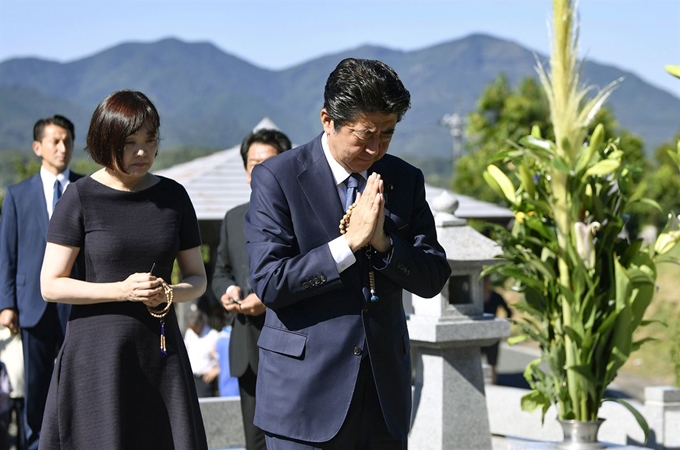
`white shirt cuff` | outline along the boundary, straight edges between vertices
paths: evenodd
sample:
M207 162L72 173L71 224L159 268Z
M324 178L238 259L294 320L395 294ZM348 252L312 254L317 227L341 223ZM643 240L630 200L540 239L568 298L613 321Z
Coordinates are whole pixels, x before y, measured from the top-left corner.
M339 273L341 273L357 261L356 259L343 235L342 235L328 243L329 249L336 264Z
M225 291L225 294L229 292L229 290L233 288L237 288L239 286L231 284L233 285L228 286Z

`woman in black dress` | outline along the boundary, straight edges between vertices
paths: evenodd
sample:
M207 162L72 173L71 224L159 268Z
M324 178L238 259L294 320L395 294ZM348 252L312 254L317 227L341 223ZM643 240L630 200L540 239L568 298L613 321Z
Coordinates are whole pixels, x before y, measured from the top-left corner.
M39 449L160 449L208 449L192 373L172 303L189 301L202 295L206 287L206 276L200 249L201 240L195 212L185 189L175 181L148 173L158 150L160 119L154 106L143 93L124 90L111 94L99 104L93 115L88 133L86 150L103 168L73 184L60 199L49 226L46 251L41 276L42 293L46 301L73 304L64 342L56 363L48 397ZM68 277L77 258L85 266L85 282ZM175 259L180 269L181 281L171 285L171 275Z

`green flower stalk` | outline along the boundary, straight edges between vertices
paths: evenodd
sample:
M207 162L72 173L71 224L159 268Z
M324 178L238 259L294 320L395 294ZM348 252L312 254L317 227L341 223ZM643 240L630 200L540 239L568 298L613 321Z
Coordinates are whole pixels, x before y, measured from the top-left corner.
M558 230L558 245L564 255L571 240L570 225L578 223L576 214L582 209L577 197L571 197L568 184L569 171L565 169L574 167L579 152L582 148L588 126L601 106L613 90L613 84L601 91L591 100L584 105L583 100L590 89L582 87L580 83L580 64L578 60L578 26L575 20L574 3L570 0L554 0L553 5L553 39L549 73L539 64L538 72L550 105L551 119L555 136L555 155L565 163L550 174L552 182L552 205ZM582 399L582 390L581 375L573 370L567 369L569 395L580 416L587 415L586 406ZM567 367L575 367L577 363L577 349L569 334L565 334L565 354ZM566 290L571 287L570 269L564 258L558 257L559 282ZM579 310L562 297L558 300L562 305L563 323L565 327L572 327L572 317Z
M484 273L499 272L515 280L517 289L525 295L518 306L524 317L518 323L523 334L514 341L531 338L541 346L541 358L529 364L524 375L533 390L522 399L522 407L527 410L542 408L543 414L554 404L561 420L596 421L605 390L628 358L642 343L633 341L633 332L643 323L643 316L654 294L657 264L661 255L680 243L677 220L674 214L654 246L642 246L641 241L629 241L621 237L624 230L626 207L642 198L634 189L631 169L623 162L625 149L619 149L617 141L605 141L603 125L597 125L588 137L588 129L596 114L613 90L617 81L596 92L580 83L581 64L577 58L577 27L573 0L553 0L553 38L549 72L538 63L537 71L549 103L555 141L543 139L537 129L517 143L516 147L499 153L496 159L515 168L507 176L498 166L490 165L484 175L488 184L507 200L516 218L512 230L497 229L503 254L499 263L488 267ZM648 430L643 417L624 401L616 400L628 407L647 434ZM538 364L542 362L549 368L545 372Z

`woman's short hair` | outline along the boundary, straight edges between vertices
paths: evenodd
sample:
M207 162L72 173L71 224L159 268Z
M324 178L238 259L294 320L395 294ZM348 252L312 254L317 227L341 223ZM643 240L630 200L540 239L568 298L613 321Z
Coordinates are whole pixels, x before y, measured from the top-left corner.
M147 123L151 127L151 131L158 137L160 122L159 114L151 101L141 92L129 90L121 90L108 95L96 108L92 116L87 136L85 149L95 162L110 169L123 170L123 150L126 138L136 132Z

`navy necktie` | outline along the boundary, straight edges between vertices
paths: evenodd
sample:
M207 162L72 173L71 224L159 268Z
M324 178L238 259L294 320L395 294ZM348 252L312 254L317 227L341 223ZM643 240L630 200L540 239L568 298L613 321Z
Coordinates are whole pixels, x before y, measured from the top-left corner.
M52 212L56 206L56 205L62 194L61 184L58 179L56 179L54 184L53 197L53 205Z
M359 189L361 176L356 173L352 173L345 181L346 186L347 186L345 202L345 210L346 212L354 202L356 198L356 194Z

